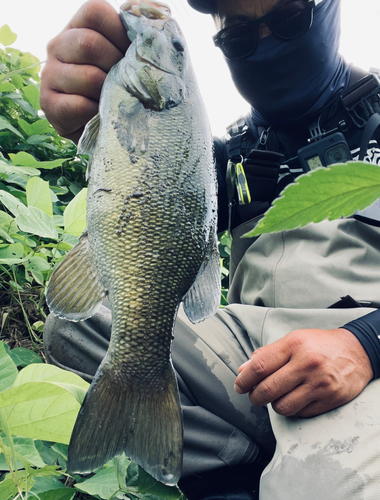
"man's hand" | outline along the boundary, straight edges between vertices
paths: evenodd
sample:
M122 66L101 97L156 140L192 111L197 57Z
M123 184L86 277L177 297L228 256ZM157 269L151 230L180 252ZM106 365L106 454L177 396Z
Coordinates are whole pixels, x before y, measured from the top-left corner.
M124 55L130 42L119 18L118 14L112 6L103 0L91 0L80 8L68 25L62 32L49 43L47 49L48 55L46 64L42 73L41 86L41 106L47 117L59 134L77 142L86 123L97 113L100 94L106 75L113 65L119 61Z
M241 366L235 384L235 390L241 394L249 392L250 401L258 407L271 403L274 411L284 416L291 416L296 414L301 417L312 417L336 408L354 399L373 378L373 371L368 357L363 347L353 334L347 330L341 328L330 330L309 329L293 331L277 341L255 351L248 362Z

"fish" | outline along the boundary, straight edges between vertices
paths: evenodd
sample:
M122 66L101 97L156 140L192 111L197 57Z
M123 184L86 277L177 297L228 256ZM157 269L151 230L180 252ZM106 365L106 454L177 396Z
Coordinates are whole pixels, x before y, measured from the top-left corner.
M68 450L68 470L78 473L90 472L102 466L114 457L123 453L157 480L169 485L177 484L181 474L183 451L183 426L177 379L172 365L171 350L175 320L181 303L189 319L196 324L218 311L220 300L220 261L217 238L217 185L211 131L184 37L169 8L160 2L134 0L121 6L120 17L131 43L124 56L110 71L103 86L98 113L86 126L78 146L79 154L89 154L86 229L76 245L54 271L48 285L46 299L53 315L72 321L82 321L92 316L107 296L112 314L112 331L108 350L96 373L83 402L75 423Z

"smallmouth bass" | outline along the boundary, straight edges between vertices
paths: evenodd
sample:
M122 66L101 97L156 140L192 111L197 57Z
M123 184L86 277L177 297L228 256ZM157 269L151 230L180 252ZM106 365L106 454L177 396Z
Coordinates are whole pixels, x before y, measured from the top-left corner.
M135 0L122 5L120 15L131 44L122 60L111 69L103 86L98 115L88 123L78 146L78 153L89 154L87 213L87 230L52 275L47 292L47 301L51 311L59 317L73 321L85 320L93 315L104 298L108 296L112 313L112 334L107 354L98 369L77 417L69 447L68 468L74 472L89 472L103 465L115 456L123 452L159 481L172 485L177 483L181 473L183 440L182 418L177 384L170 353L175 319L181 300L190 321L197 322L216 313L220 298L220 264L216 237L217 214L216 178L213 160L211 134L184 38L168 7L158 2Z

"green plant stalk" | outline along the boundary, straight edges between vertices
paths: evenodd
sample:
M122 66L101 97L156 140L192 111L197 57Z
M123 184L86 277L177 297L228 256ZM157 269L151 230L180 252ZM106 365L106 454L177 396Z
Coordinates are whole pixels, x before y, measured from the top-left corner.
M13 76L14 76L21 73L26 72L26 71L35 67L42 66L46 61L46 60L29 66L25 68L21 68L12 71L3 75L0 79L0 83L2 83L6 81Z
M12 457L10 457L7 455L4 443L0 436L0 447L3 453L10 471L12 477L19 493L18 492L18 496L23 500L24 500L21 489L18 483L17 478L15 474L15 470L17 470L17 460L13 441L8 425L4 410L2 407L0 410L0 424L6 435L11 451ZM11 458L11 460L8 459Z
M42 343L41 342L41 340L37 337L35 335L29 321L28 317L24 308L20 292L17 287L17 289L18 301L22 311L26 324L28 331L33 347L36 347L35 343L36 344ZM12 265L13 278L14 278L15 283L17 283L17 281L14 269L14 265Z

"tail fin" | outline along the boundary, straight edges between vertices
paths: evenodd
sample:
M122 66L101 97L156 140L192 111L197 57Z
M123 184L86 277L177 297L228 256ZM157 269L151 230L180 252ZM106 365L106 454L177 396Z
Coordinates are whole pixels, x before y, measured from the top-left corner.
M145 381L118 379L109 368L107 363L104 359L87 394L77 418L71 438L68 455L68 469L73 472L90 472L103 465L115 456L125 452L128 457L159 481L169 485L176 485L180 477L182 464L182 442L183 438L182 419L177 383L171 363L162 379L151 384Z

